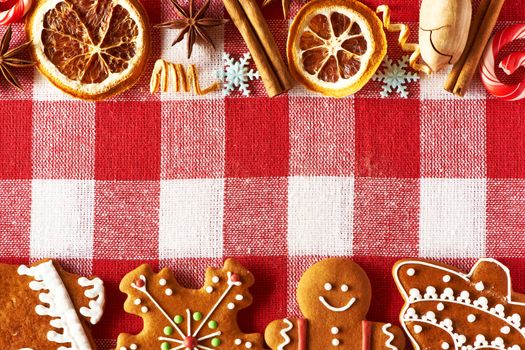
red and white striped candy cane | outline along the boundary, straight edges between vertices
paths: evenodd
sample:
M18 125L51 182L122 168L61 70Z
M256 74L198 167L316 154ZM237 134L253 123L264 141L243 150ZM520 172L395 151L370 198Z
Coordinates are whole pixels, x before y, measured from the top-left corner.
M28 11L32 5L33 0L18 0L12 7L4 11L0 11L0 25L8 25L15 22L19 21ZM0 3L8 1L0 1Z
M509 27L498 33L491 38L486 48L480 70L482 82L491 94L499 98L509 101L515 101L525 98L525 79L520 83L512 85L507 85L501 82L497 77L495 70L495 61L498 54L503 47L514 40L521 39L525 39L525 24L518 24ZM511 75L521 66L525 66L525 52L516 52L510 54L500 62L499 66L507 75Z

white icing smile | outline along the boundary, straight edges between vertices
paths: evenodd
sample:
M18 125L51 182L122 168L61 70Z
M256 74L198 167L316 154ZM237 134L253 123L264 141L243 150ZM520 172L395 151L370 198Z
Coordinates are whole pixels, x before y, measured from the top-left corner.
M355 297L352 297L347 304L341 307L335 307L329 304L323 296L319 296L319 299L322 304L328 309L331 311L338 312L342 312L346 311L355 303L356 299Z

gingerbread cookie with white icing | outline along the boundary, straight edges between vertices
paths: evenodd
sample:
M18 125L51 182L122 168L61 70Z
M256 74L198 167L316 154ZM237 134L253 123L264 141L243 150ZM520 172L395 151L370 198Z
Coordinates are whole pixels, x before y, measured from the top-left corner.
M120 283L120 290L128 295L124 307L126 312L142 317L144 323L143 329L138 335L119 334L116 350L151 350L155 349L166 350L228 350L263 349L263 339L261 334L244 334L239 328L237 321L237 312L251 305L252 299L249 289L254 283L254 276L235 260L229 259L224 262L224 267L220 269L208 268L205 275L205 285L199 289L189 289L180 285L171 272L166 268L155 274L149 265L143 265L126 275Z
M332 258L318 262L308 269L302 276L297 289L297 297L300 309L305 318L299 319L289 318L272 322L265 330L265 340L272 350L326 350L333 349L356 350L374 350L378 349L403 350L405 343L405 338L400 328L389 324L367 321L366 317L371 301L371 287L369 279L363 269L351 260L342 258Z
M513 292L508 268L494 259L482 259L477 262L469 273L465 273L454 267L431 261L416 259L398 261L393 268L394 278L405 301L400 317L404 329L408 335L415 349L458 350L490 349L513 350L525 349L525 295Z
M50 260L43 260L28 267L24 265L19 266L0 264L0 278L2 282L2 291L0 295L0 318L2 322L0 326L0 349L51 350L61 349L66 350L88 350L95 349L94 342L87 325L97 323L102 317L105 299L103 282L98 278L87 278L64 271L57 262Z

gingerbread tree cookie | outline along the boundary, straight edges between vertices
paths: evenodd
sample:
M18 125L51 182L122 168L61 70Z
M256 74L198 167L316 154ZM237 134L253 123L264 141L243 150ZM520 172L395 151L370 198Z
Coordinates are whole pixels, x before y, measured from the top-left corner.
M0 273L2 284L2 290L0 294L0 317L1 321L0 330L0 349L51 350L61 349L66 350L88 350L95 349L95 345L88 328L89 323L94 324L98 323L102 316L105 299L103 283L98 277L90 279L64 271L54 260L43 260L28 267L24 265L19 266L0 264Z
M121 282L120 290L128 295L124 307L127 312L141 317L144 322L143 330L137 335L121 334L118 339L117 350L152 350L156 349L167 350L208 350L263 349L263 340L260 334L243 334L236 322L238 310L248 307L252 302L252 297L248 290L254 283L254 276L235 260L227 259L222 269L207 268L205 279L205 285L199 290L185 288L180 285L168 269L164 269L155 274L148 265L143 265L126 275Z
M371 301L371 287L369 279L364 271L360 266L348 259L338 258L334 258L321 261L315 264L304 273L297 288L297 295L299 306L305 319L293 319L289 318L272 322L265 331L265 339L272 350L327 350L331 349L360 350L368 349L373 350L379 349L400 350L404 348L405 340L400 328L389 324L378 323L365 320Z
M458 350L491 349L514 350L525 349L525 295L512 292L509 270L498 261L491 259L480 259L468 274L448 265L416 259L398 261L393 268L393 274L399 289L405 301L400 317L404 329L416 349Z

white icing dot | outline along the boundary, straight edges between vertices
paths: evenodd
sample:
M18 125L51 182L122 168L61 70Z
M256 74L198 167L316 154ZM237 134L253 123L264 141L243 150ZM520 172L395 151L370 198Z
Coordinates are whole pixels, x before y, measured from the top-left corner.
M172 289L168 288L165 290L165 293L167 296L171 296L173 293Z
M240 294L237 294L235 297L236 300L238 301L242 301L244 298L244 296Z
M331 333L334 335L338 334L339 333L339 329L336 327L332 327L331 329Z
M511 331L509 326L506 326L502 327L500 331L501 331L501 333L505 334L509 334L510 332Z
M495 305L495 310L499 313L503 313L504 311L504 306L502 304L499 304Z
M213 276L212 279L213 284L214 283L218 283L219 281L219 277L217 276Z
M467 317L467 321L471 323L475 322L476 320L476 316L472 314L469 314Z
M213 287L209 286L206 287L206 292L209 294L211 294L213 291L214 290Z
M250 342L246 342L245 345L245 347L249 349L250 348L252 348L252 343Z
M483 282L481 281L475 284L475 289L478 291L483 291L485 287L484 286Z
M143 306L141 309L142 313L146 313L150 310L145 306Z
M450 346L447 342L443 342L441 345L441 347L443 350L447 350L451 347Z
M419 325L415 325L414 327L414 331L416 334L420 334L422 331L422 327Z
M325 283L324 288L327 292L328 291L332 290L332 285L329 283Z
M407 268L407 275L410 276L414 276L415 274L415 270L413 268L409 268L408 270Z
M349 288L349 286L345 284L344 283L341 287L341 291L344 292L348 292Z
M127 350L127 348L123 346L119 349L122 350Z
M227 306L227 307L229 310L233 310L235 308L235 304L233 303L229 303Z
M142 299L135 299L134 304L136 305L140 305L142 301L140 300Z
M339 346L340 344L340 343L339 339L334 339L336 338L332 339L332 345L335 346Z
M240 339L235 339L234 342L235 345L241 345L242 344L242 340Z
M166 279L161 279L160 278L159 283L161 286L165 286L167 283Z
M443 303L438 303L437 306L437 310L439 311L443 311L445 307Z
M447 283L450 282L451 278L451 276L449 275L444 275L442 279L443 281L443 282Z
M130 347L131 350L137 350L138 348L139 347L135 344L131 344Z

